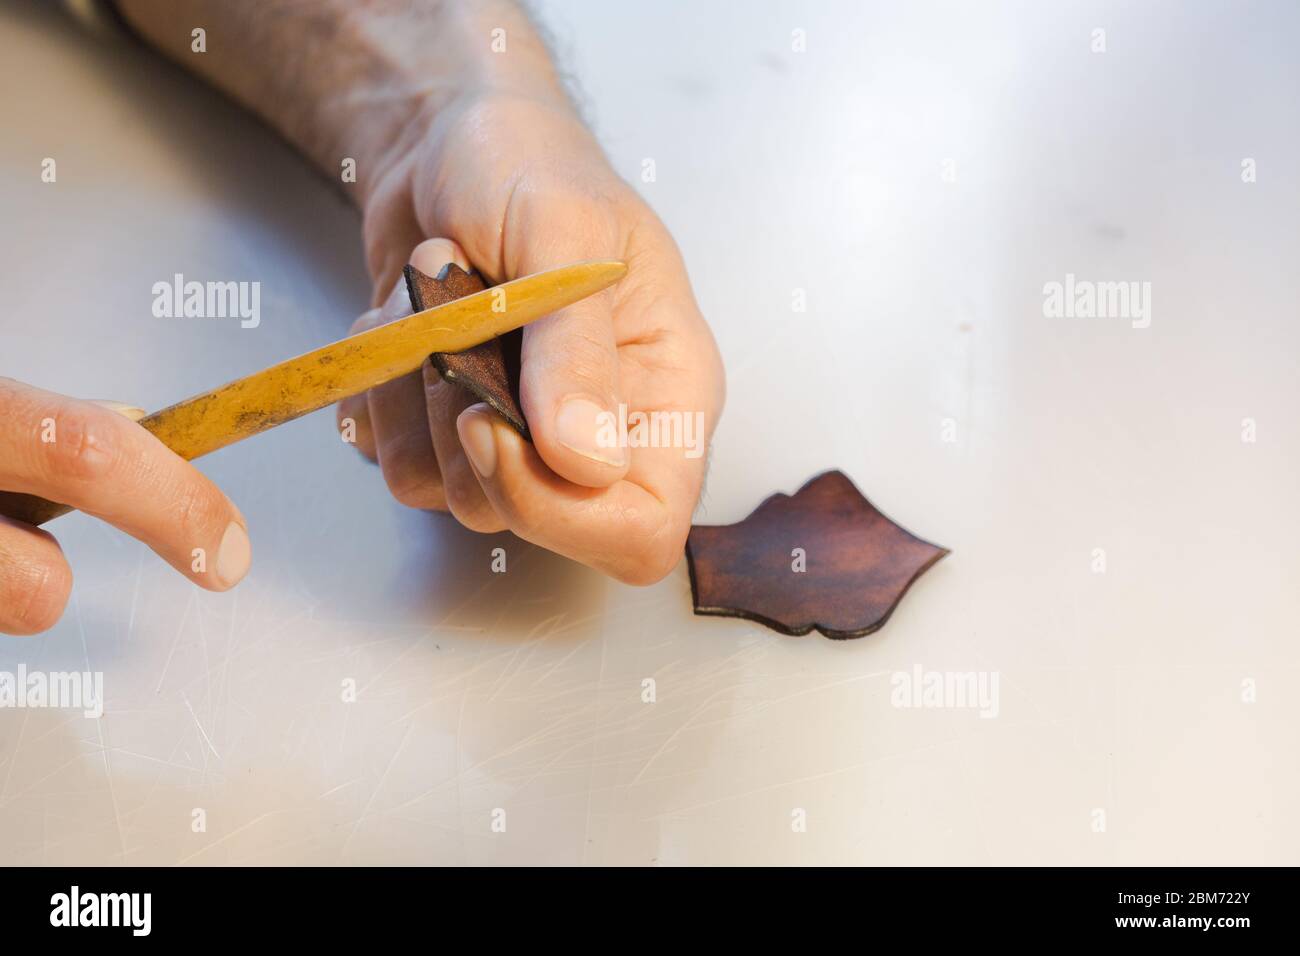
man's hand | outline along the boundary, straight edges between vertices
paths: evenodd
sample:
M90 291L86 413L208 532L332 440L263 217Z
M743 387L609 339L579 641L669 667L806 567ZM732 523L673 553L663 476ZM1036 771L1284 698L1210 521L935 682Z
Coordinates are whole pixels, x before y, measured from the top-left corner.
M359 446L377 460L395 498L416 508L447 508L464 526L481 531L506 530L632 583L652 583L667 574L678 562L705 473L705 449L723 402L723 373L714 342L694 301L676 245L653 213L611 172L589 134L565 107L524 97L494 95L445 107L379 182L365 210L366 247L379 301L382 292L389 303L358 326L394 319L410 311L399 273L406 261L433 275L451 260L502 281L584 259L623 258L630 273L613 289L524 328L520 398L535 448L461 388L442 382L429 364L421 374L387 385L341 407L340 420L355 419ZM611 423L621 421L631 412L676 412L704 425L695 448L610 445Z
M32 494L67 504L106 521L141 540L192 581L209 590L222 591L234 586L247 573L252 555L243 516L215 485L128 418L98 403L77 401L0 377L0 494L1 505L6 493ZM26 635L48 630L60 618L71 588L71 571L56 541L47 531L0 516L0 633Z
M431 367L341 406L340 420L354 419L360 449L376 460L395 498L416 508L447 509L467 527L485 532L504 529L629 582L648 584L665 576L678 562L704 478L706 446L723 406L724 376L716 346L694 300L680 254L660 220L613 171L566 97L547 54L527 20L512 3L450 0L424 7L383 2L305 4L268 0L255 8L197 0L121 0L124 13L145 35L268 118L334 176L342 156L354 157L374 306L353 330L396 318L410 310L399 276L407 261L433 275L450 260L499 282L583 259L620 258L630 273L614 288L525 328L520 399L535 447L458 388L441 381ZM700 425L692 447L628 447L608 426L637 414L674 413ZM209 52L196 58L184 52L191 25L206 26Z

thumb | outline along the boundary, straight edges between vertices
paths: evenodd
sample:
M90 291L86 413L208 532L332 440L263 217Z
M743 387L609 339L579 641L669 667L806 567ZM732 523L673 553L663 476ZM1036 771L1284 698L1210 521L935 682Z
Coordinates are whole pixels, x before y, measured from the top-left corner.
M630 458L625 438L625 416L620 414L619 359L613 320L614 289L608 289L523 328L520 391L521 402L538 454L552 471L571 482L590 487L606 487L626 476ZM590 240L552 245L542 255L521 257L519 274L528 274L582 260L619 257L614 241Z
M572 482L591 487L604 487L622 478L627 471L628 453L620 426L617 352L613 336L611 310L607 301L586 300L526 328L522 351L521 400L539 455L553 471Z

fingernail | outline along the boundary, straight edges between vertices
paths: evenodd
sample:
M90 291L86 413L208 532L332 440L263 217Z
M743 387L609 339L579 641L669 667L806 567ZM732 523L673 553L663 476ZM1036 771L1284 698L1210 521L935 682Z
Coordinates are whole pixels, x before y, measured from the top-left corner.
M110 400L103 400L91 399L90 402L118 413L136 422L148 413L143 409L121 402Z
M216 575L220 584L228 588L233 586L245 576L251 564L251 545L247 532L238 522L232 522L225 531L219 546L216 565Z
M617 416L590 399L583 397L570 397L562 403L556 417L556 436L561 444L587 458L613 466L622 466L624 462L623 453L617 430Z
M495 470L497 455L491 420L483 405L476 405L464 410L458 418L457 425L462 445L471 464L477 474L482 478L490 478Z

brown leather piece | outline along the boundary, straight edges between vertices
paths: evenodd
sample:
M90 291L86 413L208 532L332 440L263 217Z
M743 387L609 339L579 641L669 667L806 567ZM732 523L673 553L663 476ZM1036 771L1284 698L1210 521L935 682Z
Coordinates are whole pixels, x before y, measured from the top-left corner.
M876 509L845 474L831 470L812 479L794 495L774 494L742 522L726 526L693 525L686 546L696 614L749 618L788 635L804 635L814 628L831 639L862 637L882 627L911 584L949 551L912 535ZM795 548L803 549L806 571L795 571Z
M465 351L457 353L435 353L429 357L443 378L466 389L491 406L527 440L532 441L520 404L519 395L522 330L516 330ZM483 290L486 286L476 271L467 272L453 263L448 263L435 279L407 264L404 271L408 292L414 310L418 312Z

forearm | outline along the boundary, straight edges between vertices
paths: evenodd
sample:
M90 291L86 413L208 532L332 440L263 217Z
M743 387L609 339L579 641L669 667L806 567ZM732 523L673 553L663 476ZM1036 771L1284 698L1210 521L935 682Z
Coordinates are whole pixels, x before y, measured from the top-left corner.
M260 0L256 3L225 0L117 0L122 16L149 42L262 117L299 148L327 175L338 176L345 158L356 160L356 200L363 205L392 155L403 151L407 138L418 135L451 101L490 90L511 92L558 102L566 98L545 46L525 14L512 0L310 0ZM194 52L192 30L205 30L205 52Z

